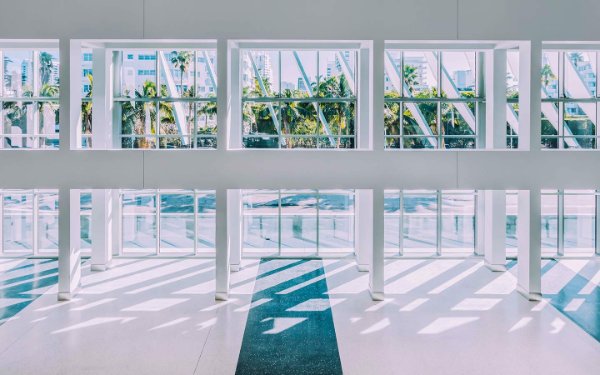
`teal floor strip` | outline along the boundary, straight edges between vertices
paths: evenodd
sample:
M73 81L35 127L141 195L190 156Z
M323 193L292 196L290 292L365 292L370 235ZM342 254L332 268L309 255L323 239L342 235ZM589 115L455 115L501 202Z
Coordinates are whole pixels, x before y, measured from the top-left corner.
M273 259L263 258L261 262L245 330L236 372L239 375L262 374L342 374L342 370L333 320L324 272L322 260L296 259Z
M17 314L28 306L45 292L49 288L58 282L58 262L54 260L27 259L15 267L0 274L0 302L2 302L0 309L0 325Z

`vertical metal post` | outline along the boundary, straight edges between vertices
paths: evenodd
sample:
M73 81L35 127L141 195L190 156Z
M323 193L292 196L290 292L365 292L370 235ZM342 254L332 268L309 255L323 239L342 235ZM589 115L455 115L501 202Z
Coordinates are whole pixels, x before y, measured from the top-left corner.
M595 254L600 257L600 190L596 190L595 201Z
M37 190L33 190L32 193L32 237L33 237L32 241L32 245L33 255L35 256L39 255L39 248L38 244L39 236L39 228L38 224L39 220L39 198Z
M0 222L4 223L4 195L2 190L0 190ZM4 243L3 239L4 231L4 225L0 225L0 254L4 254Z
M319 207L320 203L320 191L316 189L316 242L316 253L318 257L320 253L320 242L319 244L320 236L320 211Z
M282 237L281 234L282 230L281 219L281 189L277 189L278 199L278 255L281 256L281 241Z
M441 257L442 253L442 191L437 189L436 194L437 205L436 206L437 210L436 219L436 255Z
M198 223L198 203L199 201L198 196L198 192L195 188L192 192L194 208L193 206L193 212L194 218L193 217L194 229L193 231L194 235L193 251L194 255L198 255L198 246L197 246L199 238Z
M155 255L161 254L160 253L160 245L161 239L160 220L161 205L160 201L161 199L161 195L158 189L157 188L154 193L155 201L155 226L156 224L155 232L156 236Z
M557 256L564 256L564 217L565 213L564 208L564 190L557 190L557 250Z

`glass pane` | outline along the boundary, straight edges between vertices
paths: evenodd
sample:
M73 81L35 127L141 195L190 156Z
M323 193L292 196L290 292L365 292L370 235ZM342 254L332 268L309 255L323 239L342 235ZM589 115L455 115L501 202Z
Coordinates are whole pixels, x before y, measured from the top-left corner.
M121 134L126 137L122 137L122 148L155 148L155 139L150 136L156 134L156 123L157 119L156 106L155 102L135 102L121 102L115 103L116 108L121 114Z
M196 147L201 148L216 148L217 124L217 102L200 102L195 105L196 117L196 124L197 128L196 135L197 133Z
M564 56L565 74L564 80L565 90L565 96L569 98L591 98L596 97L597 88L596 87L596 77L597 73L596 60L596 52L576 51L565 52Z
M517 243L517 227L518 205L518 194L507 192L506 195L506 247L508 248L507 253L512 252L511 255L516 255Z
M558 141L556 137L558 134L558 128L559 124L558 119L558 103L542 103L541 125L542 139L542 148L558 148Z
M37 132L40 136L39 142L36 147L43 148L58 148L59 142L59 102L38 102L37 105L39 113L39 127Z
M354 192L347 190L321 190L319 193L319 247L320 251L331 252L341 252L354 253Z
M403 75L404 79L404 96L409 97L426 98L438 96L437 61L437 53L430 51L403 51L404 61Z
M245 251L255 251L278 252L279 244L279 193L275 191L262 190L252 191L252 190L243 192L243 214L244 218L243 241L243 246Z
M542 194L541 198L542 210L542 231L541 235L542 239L542 253L554 255L557 253L558 247L558 225L557 221L558 207L558 201L556 193L551 194Z
M192 136L194 132L194 111L195 105L191 102L159 102L160 116L160 130L159 134L168 136L160 140L159 148L191 148L193 139Z
M139 97L147 98L150 97L156 97L158 94L156 85L157 67L157 55L155 50L135 49L137 50L127 50L115 52L120 55L122 63L120 72L117 72L121 96L134 98Z
M355 96L356 92L356 69L357 51L338 50L336 51L319 51L319 96L330 98L347 98Z
M5 252L25 252L32 251L33 247L33 195L16 192L5 192L3 199L4 204L3 235L3 248Z
M442 96L450 98L467 97L472 97L476 96L476 53L471 51L446 51L442 53L442 73L445 77L442 81Z
M92 201L92 196L91 192L82 192L80 196L80 222L81 242L80 244L82 249L87 249L91 250L92 238L91 240L92 231L91 227Z
M318 117L317 112L318 104L310 102L282 102L280 108L281 130L284 135L294 135L299 136L312 135L316 135L320 134ZM335 124L341 123L345 126L349 126L349 128L343 130L348 131L354 127L353 118L346 118L345 115L352 115L353 108L350 109L350 113L348 113L348 108L344 107L345 103L340 103L337 109L334 105L326 108L328 110L327 114L332 117L325 118L333 120ZM335 117L335 109L339 110L340 118ZM294 148L290 144L288 148Z
M404 136L430 136L438 134L438 104L434 102L428 103L403 103L403 132ZM404 141L404 147L409 148L436 148L437 142L431 138L425 138L407 137L408 141Z
M544 51L542 55L542 67L541 71L542 93L542 98L559 98L558 78L559 54L557 51Z
M217 56L215 50L199 50L197 53L196 91L195 93L197 97L203 97L205 98L216 97L217 93Z
M507 98L512 99L518 98L519 96L518 86L519 82L519 50L508 50L507 53Z
M274 97L279 96L280 92L279 81L279 52L275 51L243 51L242 69L242 77L243 97Z
M47 252L56 252L58 248L58 194L54 193L44 193L38 195L38 228L37 245L40 253Z
M384 200L384 210L385 214L384 221L384 247L386 252L398 253L400 249L400 204L400 192L397 190L389 191L385 191Z
M245 102L243 105L243 135L278 135L277 128L279 125L279 103L265 103Z
M456 193L442 193L442 247L444 252L473 252L475 244L475 200L474 191L462 194Z
M58 49L47 49L49 50L40 51L38 56L39 60L39 97L59 97L59 53Z
M595 148L596 141L594 137L596 134L596 103L580 103L568 102L564 104L564 123L563 121L565 140L565 148ZM574 135L576 138L569 138Z
M401 106L400 103L395 103L391 102L384 104L384 119L385 133L386 137L391 136L400 136L400 110ZM393 148L398 148L400 143L394 143L392 138L387 138L386 147Z
M198 251L215 250L216 223L215 218L216 218L215 203L215 196L214 192L197 192L197 213L198 211L197 245Z
M414 193L410 191L405 191L403 197L404 222L403 225L403 244L405 253L425 253L430 254L436 252L437 224L437 196L435 192L422 192Z
M5 136L4 141L4 148L34 148L36 145L35 141L30 135L34 134L35 121L34 123L35 106L30 102L2 102L3 109L2 114L3 121L2 128L2 132Z
M574 253L584 253L591 256L595 250L595 224L596 198L592 190L591 194L565 194L564 199L564 246L565 254Z
M160 252L168 253L169 252L192 252L194 249L195 233L194 206L194 197L193 193L160 193Z
M318 94L314 91L317 85L317 51L296 50L298 51L286 50L288 51L281 51L281 89L282 97L289 98L305 98ZM320 77L323 78L322 72Z
M160 59L160 81L161 85L160 96L165 97L194 97L195 93L193 88L194 84L195 67L194 60L195 51L185 50L159 50L158 55Z
M442 117L442 126L444 138L444 148L475 148L475 134L476 124L474 112L474 103L454 103L456 104L441 103Z
M122 194L122 208L123 222L122 226L123 248L123 252L140 253L152 253L156 251L156 236L157 232L156 217L156 195L153 193L147 193L127 192Z
M317 253L317 195L315 190L307 190L305 191L281 191L281 253Z
M402 68L401 51L395 50L385 50L384 83L385 98L398 98L402 96L401 78L402 74L401 72Z
M355 106L353 102L341 102L337 103L323 103L319 105L323 114L323 118L321 118L321 123L320 134L329 136L324 139L329 141L325 144L329 147L336 148L340 148L341 142L340 136L353 136L355 131L354 125L355 121ZM331 136L337 136L337 138L332 138Z
M9 49L3 50L4 58L4 88L3 97L29 97L34 96L33 89L33 84L34 80L33 73L33 52L29 50Z

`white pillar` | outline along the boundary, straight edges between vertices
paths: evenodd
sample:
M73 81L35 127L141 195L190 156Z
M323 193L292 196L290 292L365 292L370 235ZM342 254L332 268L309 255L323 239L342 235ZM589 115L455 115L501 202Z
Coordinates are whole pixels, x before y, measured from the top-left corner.
M80 190L64 188L59 188L59 249L58 266L59 270L58 281L58 300L63 301L70 300L73 296L80 285L81 273L80 234Z
M229 94L230 90L229 83L229 79L230 53L227 39L219 39L217 42L217 102L218 109L217 116L217 147L219 151L224 151L228 148L229 136L229 131L231 120L231 112L232 104L229 99ZM235 123L240 129L241 133L241 123ZM238 76L237 71L230 74Z
M92 192L92 213L91 217L92 237L92 254L91 271L104 271L111 266L113 251L113 233L114 225L113 221L114 215L113 194L111 189L94 189Z
M372 144L372 136L369 118L371 112L369 109L372 99L372 95L358 95L358 112L359 120L357 124L356 134L357 136L357 149L366 150L370 149ZM371 70L370 61L371 50L362 46L358 53L359 53L358 70L359 68L358 92L368 92L370 83L370 72Z
M476 238L475 249L475 255L483 256L485 251L485 190L478 190L476 193L476 205L475 210L476 230L475 234Z
M241 264L242 240L243 240L242 233L242 191L239 189L232 189L227 191L227 215L228 227L227 229L230 240L230 263L231 271L236 272L240 270Z
M81 99L79 93L81 82L80 77L81 73L80 69L81 65L81 43L77 41L71 41L69 38L59 39L59 55L60 66L59 70L60 78L60 98L59 102L60 106L60 136L59 134L60 143L59 147L61 152L68 152L70 148L81 148L81 121L80 123L81 112L79 109L81 105Z
M385 45L384 40L373 40L372 57L372 65L370 71L371 85L369 93L371 98L370 108L372 124L372 139L373 149L377 151L385 150L385 130L383 114L384 102L384 92L385 84L384 80L385 50Z
M518 213L517 234L518 238L517 289L521 294L530 300L541 300L541 195L540 190L520 190L518 198Z
M216 287L215 300L228 300L230 284L230 239L228 233L227 222L227 189L221 188L216 190L216 254Z
M533 151L541 151L541 75L542 45L540 41L522 42L519 49L519 149Z
M384 190L380 188L372 190L372 211L373 215L372 226L372 248L369 284L371 296L373 300L378 301L383 300L384 296Z
M596 191L597 194L595 198L595 206L596 204L595 211L595 253L596 255L600 255L600 191Z
M506 194L504 190L487 190L484 192L485 206L484 223L485 229L484 252L484 262L487 267L493 271L506 271Z
M506 82L507 66L507 54L506 50L494 50L486 52L486 84L485 88L486 100L486 127L485 132L486 138L485 149L506 149L506 128L507 118L506 114L507 108L506 92L507 86Z
M357 265L359 272L364 272L369 271L372 258L373 234L373 194L371 190L367 189L357 189L355 192L355 205L356 209L355 216L355 235L356 239L355 248L355 252Z
M113 85L112 74L113 62L111 52L103 48L96 48L92 50L93 58L93 63L92 67L93 73L92 110L92 147L95 149L113 149L113 132L112 111Z

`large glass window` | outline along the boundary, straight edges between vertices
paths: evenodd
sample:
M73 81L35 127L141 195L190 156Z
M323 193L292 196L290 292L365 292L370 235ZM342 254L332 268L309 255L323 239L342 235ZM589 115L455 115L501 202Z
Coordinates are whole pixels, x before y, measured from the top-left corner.
M2 223L0 234L0 254L5 254L54 255L58 254L58 225L59 203L57 190L18 190L0 190L0 216ZM91 193L82 191L81 198L81 248L84 253L91 251Z
M243 194L243 247L245 252L268 253L287 255L312 255L326 253L352 253L354 249L354 190L246 190Z
M385 100L384 115L386 148L427 149L439 148L452 149L471 149L476 147L478 107L484 104L484 99L479 89L480 83L478 78L477 63L477 51L401 50L385 50Z
M121 195L122 217L122 254L172 253L187 253L194 254L215 250L215 199L214 192L205 191L183 190L122 190Z
M598 81L597 72L598 51L584 51L544 50L543 54L541 74L542 92L542 147L549 149L598 149L597 114L599 98L597 88Z
M120 144L122 148L158 148L162 149L185 148L216 148L217 95L216 50L150 50L146 49L132 50L116 50L113 57L118 63L119 68L115 70L115 83L117 87L115 98L115 117L120 128Z
M58 148L59 138L59 58L58 49L2 49L0 53L0 105L0 148Z
M475 208L476 196L475 191L462 191L408 190L402 191L390 190L385 192L385 246L387 254L408 254L427 255L457 253L473 253L475 246Z
M358 50L255 50L243 49L241 60L242 110L242 134L244 148L323 148L346 149L356 147L357 60Z

